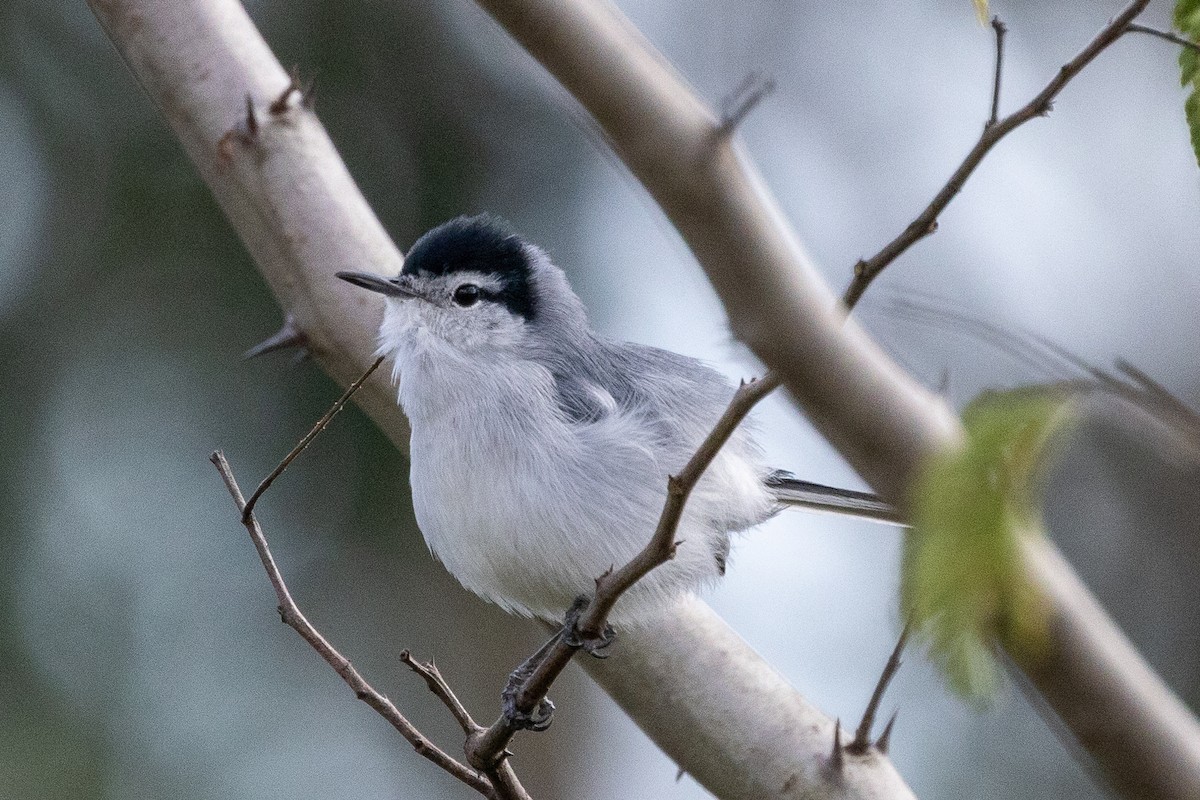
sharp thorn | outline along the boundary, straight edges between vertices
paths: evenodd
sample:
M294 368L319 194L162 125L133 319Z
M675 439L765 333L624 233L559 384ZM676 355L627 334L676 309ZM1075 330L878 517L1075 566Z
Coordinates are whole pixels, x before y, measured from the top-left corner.
M775 80L757 73L750 73L723 103L724 111L717 130L721 136L727 137L733 134L737 128L763 99L775 90Z
M292 316L288 315L285 319L283 326L276 333L245 351L242 358L247 360L261 356L268 353L294 348L304 348L307 342L307 336L298 329Z
M315 75L301 88L301 102L303 107L309 110L313 109L315 105L315 98L317 85Z
M895 722L899 711L895 711L890 718L882 733L875 743L876 749L881 753L887 755L890 744L890 740Z
M845 760L841 738L841 733L840 718L835 720L835 726L832 751L829 762L829 767L832 772L839 773L844 769Z
M680 782L686 773L686 771L683 767L678 768L675 780L676 783Z
M255 111L252 97L248 92L245 97L246 113L246 131L251 139L257 138L259 131L259 126Z

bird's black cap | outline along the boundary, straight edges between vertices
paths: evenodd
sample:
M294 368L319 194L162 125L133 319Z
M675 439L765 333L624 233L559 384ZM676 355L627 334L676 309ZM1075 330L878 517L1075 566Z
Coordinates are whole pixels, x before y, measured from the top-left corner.
M502 222L488 215L458 217L433 228L418 239L405 258L402 274L433 276L441 276L459 272L477 272L497 278L501 285L500 290L485 290L481 295L486 299L501 303L512 313L530 321L535 317L536 305L531 283L531 263L525 242Z

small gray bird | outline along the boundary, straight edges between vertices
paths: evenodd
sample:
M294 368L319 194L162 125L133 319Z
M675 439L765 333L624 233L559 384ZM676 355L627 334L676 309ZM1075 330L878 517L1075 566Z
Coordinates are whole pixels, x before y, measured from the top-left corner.
M378 352L392 359L400 403L412 426L410 477L417 521L430 549L466 588L512 612L556 621L608 568L622 566L649 542L665 502L668 475L683 467L729 403L734 389L724 377L698 360L648 346L614 340L591 330L583 305L545 253L488 216L459 217L429 231L414 244L396 278L341 271L337 276L386 298ZM763 464L759 450L744 426L727 443L692 493L679 526L677 555L630 589L615 606L610 621L627 626L649 618L673 597L709 585L725 572L731 533L757 525L788 504L891 520L895 511L871 495L798 481Z

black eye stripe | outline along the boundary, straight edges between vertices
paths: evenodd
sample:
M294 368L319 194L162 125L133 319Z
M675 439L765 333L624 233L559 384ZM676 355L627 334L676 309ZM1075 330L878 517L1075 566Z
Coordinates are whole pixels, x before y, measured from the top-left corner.
M405 258L403 273L433 278L462 273L482 274L496 288L480 290L479 297L502 305L511 313L530 321L536 316L535 292L532 282L530 253L522 240L497 221L486 216L457 218L429 231L416 242ZM463 274L459 280L469 277Z

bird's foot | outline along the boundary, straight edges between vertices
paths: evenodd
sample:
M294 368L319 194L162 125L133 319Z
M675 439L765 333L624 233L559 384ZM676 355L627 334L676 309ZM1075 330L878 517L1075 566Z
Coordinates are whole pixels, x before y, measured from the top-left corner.
M607 658L609 654L607 650L615 640L616 636L615 631L611 625L605 624L602 630L597 633L588 633L581 630L578 626L582 613L589 603L589 597L581 594L574 602L564 617L564 624L561 635L565 644L572 647L582 649L594 657L602 659Z
M540 650L535 656L523 663L512 672L502 693L502 712L504 717L513 728L540 732L550 727L553 718L554 704L547 698L543 697L532 711L523 711L519 706L518 698L541 660L535 660L539 654L544 655Z
M502 714L511 726L518 729L537 731L544 731L551 725L554 705L548 698L542 697L532 710L524 710L520 707L519 698L534 674L559 638L555 635L514 670L510 675L501 696L502 702Z

